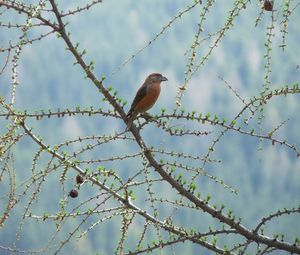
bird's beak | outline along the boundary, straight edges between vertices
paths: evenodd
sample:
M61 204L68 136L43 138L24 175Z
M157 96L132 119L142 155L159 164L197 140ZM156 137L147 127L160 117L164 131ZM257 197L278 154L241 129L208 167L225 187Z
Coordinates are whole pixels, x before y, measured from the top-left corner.
M168 79L166 77L162 76L161 79L161 81L168 81Z

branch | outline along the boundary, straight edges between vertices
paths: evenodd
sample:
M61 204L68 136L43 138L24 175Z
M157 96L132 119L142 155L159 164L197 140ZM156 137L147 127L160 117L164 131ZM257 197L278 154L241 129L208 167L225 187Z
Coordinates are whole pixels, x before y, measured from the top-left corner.
M257 233L259 229L269 221L276 217L280 217L281 216L287 214L287 215L295 213L300 213L300 206L297 208L293 208L289 209L279 210L277 212L270 215L266 217L262 218L261 222L260 222L254 230L254 231L252 232Z
M125 198L104 184L99 181L95 178L91 176L87 176L85 171L78 166L73 162L68 160L63 156L45 144L35 135L32 132L26 125L24 122L20 121L20 125L31 138L42 148L49 153L54 157L58 159L65 165L73 169L81 175L85 177L95 185L99 187L104 190L119 201L121 203L127 207L127 208L132 210L147 220L153 223L158 225L162 228L169 232L173 233L180 236L186 236L186 239L198 244L211 250L218 253L223 253L224 251L216 246L212 245L205 241L199 239L192 236L188 236L186 232L172 226L168 225L152 216L132 203L128 198Z

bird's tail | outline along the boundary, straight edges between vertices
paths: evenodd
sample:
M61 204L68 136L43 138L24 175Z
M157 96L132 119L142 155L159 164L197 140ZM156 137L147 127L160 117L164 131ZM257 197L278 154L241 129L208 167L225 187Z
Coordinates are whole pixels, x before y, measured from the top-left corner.
M130 129L135 118L135 115L133 109L130 109L126 116L127 118L127 124L126 131L128 131Z
M130 109L127 114L126 117L128 118L132 117L133 113L133 108L130 108Z

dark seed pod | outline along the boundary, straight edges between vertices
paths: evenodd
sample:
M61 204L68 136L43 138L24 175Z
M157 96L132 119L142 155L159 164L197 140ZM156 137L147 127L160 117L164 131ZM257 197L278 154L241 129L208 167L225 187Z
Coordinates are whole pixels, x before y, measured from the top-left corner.
M263 5L263 9L267 11L273 11L273 1L271 0L265 0Z
M80 175L77 175L76 178L76 182L77 184L81 184L84 182L84 178Z
M79 197L78 196L78 191L74 189L73 189L69 192L69 196L73 198Z

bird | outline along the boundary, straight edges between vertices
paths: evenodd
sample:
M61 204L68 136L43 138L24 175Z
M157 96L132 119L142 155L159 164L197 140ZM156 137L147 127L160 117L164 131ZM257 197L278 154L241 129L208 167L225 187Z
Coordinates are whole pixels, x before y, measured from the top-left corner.
M138 90L129 110L127 114L127 126L126 130L129 130L134 120L137 116L138 114L146 112L148 110L153 107L153 106L156 102L160 94L161 89L160 84L161 86L161 82L168 81L166 77L159 73L151 73L145 80L141 87Z

